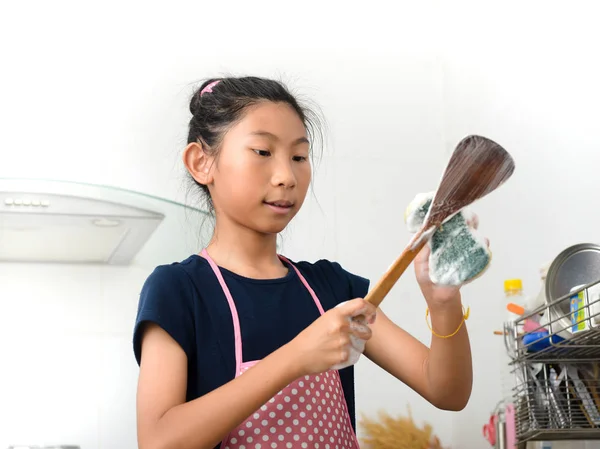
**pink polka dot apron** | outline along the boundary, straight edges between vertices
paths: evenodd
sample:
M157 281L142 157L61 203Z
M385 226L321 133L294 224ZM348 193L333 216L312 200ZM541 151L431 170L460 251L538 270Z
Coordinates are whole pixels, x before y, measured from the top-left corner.
M237 427L222 441L221 449L278 449L301 448L330 449L358 449L359 445L351 423L338 370L329 370L320 374L301 377L283 389ZM219 269L204 249L201 254L209 263L219 282L228 301L234 325L235 341L236 377L261 361L243 362L243 349L239 319L232 296ZM324 313L321 303L313 290L297 268L283 257L279 257L292 266L302 283L307 289L320 313Z

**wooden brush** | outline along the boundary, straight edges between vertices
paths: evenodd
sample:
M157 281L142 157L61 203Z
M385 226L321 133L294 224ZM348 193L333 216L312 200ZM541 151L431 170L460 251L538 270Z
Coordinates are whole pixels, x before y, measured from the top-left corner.
M364 299L379 307L379 305L439 226L462 209L493 191L510 178L514 171L515 167L514 161L508 152L499 145L491 140L481 136L471 135L459 142L449 161L423 224L402 253L394 262Z

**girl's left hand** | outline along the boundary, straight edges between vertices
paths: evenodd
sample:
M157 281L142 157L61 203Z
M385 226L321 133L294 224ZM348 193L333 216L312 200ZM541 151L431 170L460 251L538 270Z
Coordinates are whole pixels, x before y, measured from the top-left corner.
M460 295L459 291L461 286L447 286L437 285L432 282L429 275L429 267L430 245L426 244L414 261L416 277L422 292L426 300L429 305L435 304L437 305L458 299ZM474 229L478 229L478 217L474 213L467 224ZM489 248L489 242L486 238L486 242Z

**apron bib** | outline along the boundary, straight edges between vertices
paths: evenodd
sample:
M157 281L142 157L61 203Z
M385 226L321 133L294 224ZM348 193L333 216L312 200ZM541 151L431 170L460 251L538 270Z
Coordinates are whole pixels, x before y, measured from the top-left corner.
M221 443L221 449L278 449L301 448L330 449L359 449L358 441L352 427L338 370L329 370L320 374L301 377L283 389L230 433ZM218 267L204 249L201 254L208 261L220 284L229 304L232 317L235 337L236 378L261 361L243 362L243 348L238 314L231 294ZM281 260L288 263L295 271L302 283L308 290L321 315L324 311L318 297L297 268L283 256L279 256Z

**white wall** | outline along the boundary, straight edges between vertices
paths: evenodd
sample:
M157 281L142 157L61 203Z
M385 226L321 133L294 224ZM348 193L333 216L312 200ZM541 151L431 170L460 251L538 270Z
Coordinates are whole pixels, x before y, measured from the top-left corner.
M6 6L0 18L0 40L9 43L2 55L4 70L0 76L0 155L0 176L42 177L110 184L180 200L185 197L179 153L185 142L188 100L195 80L223 72L280 76L321 105L329 122L329 142L315 184L320 209L312 199L284 237L284 250L293 258L335 257L349 269L375 280L398 254L409 237L402 224L403 209L416 193L434 188L450 150L463 135L476 132L498 140L517 158L517 170L511 182L477 206L482 228L493 242L494 262L489 274L465 290L465 301L473 307L469 327L472 336L475 370L474 395L466 411L456 414L440 412L364 360L357 367L358 411L373 415L380 409L403 414L409 402L417 420L428 420L446 445L462 449L485 447L480 430L499 394L499 339L492 334L502 316L502 279L521 275L529 292L536 293L537 267L571 242L598 241L593 208L598 153L583 154L585 149L595 150L600 140L593 131L598 118L598 68L592 57L598 37L591 22L594 15L569 3L569 13L542 2L505 2L499 7L470 2L404 4L392 14L389 2L369 2L369 7L310 2L284 8L281 2L198 3L187 0L156 8L140 2L113 3L54 2ZM72 313L60 323L95 327L97 334L88 335L79 328L61 340L42 341L41 352L24 366L38 362L44 373L2 374L4 392L21 391L23 379L45 386L57 385L77 395L59 395L60 388L32 388L39 403L63 398L63 427L85 449L134 447L133 390L135 367L129 342L137 291L133 286L93 297L74 279L69 298L85 298L86 305L48 290L47 304ZM423 319L425 307L411 272L406 275L383 305L388 315L426 343L430 338ZM47 425L46 413L28 408L22 431L37 431L58 438L61 425ZM37 345L26 338L3 338L2 351L19 361ZM91 313L113 300L124 305L122 320L107 332L101 313ZM0 287L0 307L17 297L38 303L40 299L13 286L10 296ZM68 364L78 382L65 382L56 367L39 383L53 360ZM111 410L76 414L88 400L78 393L85 390L96 403ZM100 360L79 350L88 344L103 355ZM110 371L118 360L127 372L121 377ZM107 362L99 372L85 369ZM31 326L29 318L19 323L23 330ZM104 391L83 384L103 383ZM66 273L49 271L50 280ZM0 423L0 448L5 434ZM54 359L46 348L56 347ZM99 279L89 272L81 278Z
M469 327L472 337L475 376L473 395L466 410L453 416L453 448L487 448L478 428L496 405L502 359L496 356L502 349L501 337L492 334L503 318L502 283L505 278L522 277L527 294L536 295L540 286L538 270L543 263L551 261L561 250L575 243L600 242L598 199L598 177L600 137L597 132L600 100L600 64L596 57L600 31L593 19L597 16L591 2L486 2L462 1L452 4L452 31L442 43L443 63L444 121L447 147L467 133L480 133L496 140L507 148L515 158L517 169L508 184L477 206L482 229L490 238L494 254L492 267L485 277L467 289L472 311Z
M150 271L142 268L99 267L62 265L0 264L0 353L2 357L2 373L0 377L0 447L5 448L12 444L78 444L84 449L132 449L136 447L135 420L135 391L137 379L137 366L132 355L132 332L140 286Z

